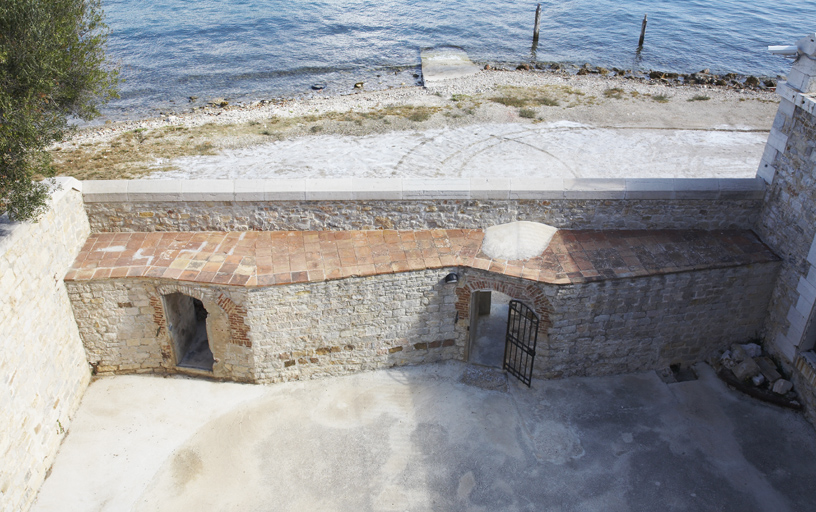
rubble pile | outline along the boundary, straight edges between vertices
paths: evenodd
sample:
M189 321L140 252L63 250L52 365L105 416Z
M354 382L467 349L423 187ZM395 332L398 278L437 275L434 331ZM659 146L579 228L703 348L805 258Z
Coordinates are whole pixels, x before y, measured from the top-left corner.
M754 397L776 404L800 410L801 406L797 399L797 395L790 380L786 379L776 364L763 350L761 346L755 343L734 344L711 362L720 377L731 386Z

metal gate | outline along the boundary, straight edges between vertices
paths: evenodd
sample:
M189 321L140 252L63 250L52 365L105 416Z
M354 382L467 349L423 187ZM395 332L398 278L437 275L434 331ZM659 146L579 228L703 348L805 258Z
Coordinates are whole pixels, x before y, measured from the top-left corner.
M520 380L529 387L531 383L532 372L536 346L539 322L532 309L519 301L511 300L509 306L505 350L503 364L503 369Z

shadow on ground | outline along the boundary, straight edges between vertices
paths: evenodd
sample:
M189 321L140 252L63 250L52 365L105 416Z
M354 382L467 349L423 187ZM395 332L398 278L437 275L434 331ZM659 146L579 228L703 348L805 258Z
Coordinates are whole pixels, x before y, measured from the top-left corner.
M501 372L451 363L388 370L340 378L263 387L181 379L129 376L98 380L90 388L33 510L112 510L154 511L389 510L551 510L555 511L706 510L807 510L816 499L816 438L812 427L799 414L754 401L726 388L706 365L697 367L700 380L665 385L654 373L602 378L573 378L554 381L534 381L532 389L505 380Z

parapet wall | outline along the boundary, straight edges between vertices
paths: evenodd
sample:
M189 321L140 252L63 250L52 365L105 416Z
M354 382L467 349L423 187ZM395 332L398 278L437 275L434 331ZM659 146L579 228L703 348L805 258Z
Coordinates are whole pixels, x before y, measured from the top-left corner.
M52 195L51 208L37 223L12 223L5 216L0 221L0 371L2 386L0 397L0 508L3 512L27 510L45 478L90 378L90 372L63 278L90 232L80 193L81 183L73 179L61 179L61 189Z
M520 220L540 222L566 229L751 229L757 220L764 191L764 181L756 179L507 179L474 178L439 180L385 179L287 180L208 180L188 181L154 180L84 181L84 198L92 232L121 231L139 232L162 231L187 231L425 229L480 228Z

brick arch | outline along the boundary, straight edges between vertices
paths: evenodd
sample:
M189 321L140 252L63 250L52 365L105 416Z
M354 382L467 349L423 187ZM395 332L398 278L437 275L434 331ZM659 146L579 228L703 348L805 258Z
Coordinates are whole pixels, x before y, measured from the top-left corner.
M215 362L213 366L213 374L218 378L224 371L224 362L227 350L227 345L237 345L251 350L251 342L249 338L249 329L245 322L247 314L245 307L237 304L225 294L213 289L180 283L159 284L156 288L156 294L150 296L150 302L154 311L154 321L157 327L157 336L160 340L162 353L166 366L173 366L171 343L166 327L166 320L163 301L160 297L174 293L180 293L201 301L208 313L208 333L210 345Z
M459 317L467 325L469 321L472 294L476 291L494 291L502 293L531 307L539 319L538 337L539 341L543 341L551 325L552 306L540 288L533 283L525 284L524 282L514 283L504 278L483 276L465 277L455 291L457 296L456 309Z

